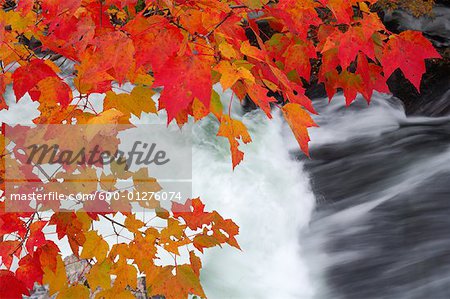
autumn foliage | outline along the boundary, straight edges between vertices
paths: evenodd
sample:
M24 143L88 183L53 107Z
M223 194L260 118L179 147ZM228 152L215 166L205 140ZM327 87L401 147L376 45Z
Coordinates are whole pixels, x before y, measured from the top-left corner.
M71 124L128 123L131 116L166 110L168 123L173 121L182 127L191 116L197 121L211 114L220 124L217 135L229 140L233 169L242 161L244 154L239 148L240 144L252 142L244 123L232 117L212 87L217 83L234 94L230 101L242 101L248 96L270 119L274 110L281 110L303 151L308 154L308 128L317 126L310 115L317 113L304 90L313 84L323 84L330 99L338 91L343 91L347 105L351 104L359 93L369 102L374 91L389 93L386 81L398 67L419 91L426 59L440 57L427 39L417 32L410 31L394 34L385 28L374 10L375 0L288 0L280 1L258 0L92 0L2 1L4 9L0 13L0 92L0 110L7 109L11 102L3 96L11 84L17 102L26 94L39 103L40 116L33 120L37 124ZM146 274L148 295L162 295L168 298L187 298L188 293L206 297L199 282L201 262L197 254L207 248L227 244L239 248L236 239L238 228L231 220L225 220L216 212L206 212L200 198L186 201L185 213L157 209L157 217L165 222L165 227L154 227L152 222L144 223L131 213L125 213L125 222L118 222L107 213L69 212L55 212L46 218L37 212L6 213L3 202L0 211L0 255L5 269L0 271L0 294L16 299L29 293L34 283L49 284L50 292L62 298L85 297L95 293L96 298L131 298L138 274ZM67 237L73 254L89 261L90 267L86 283L68 281L58 246L47 239L43 229L54 225L59 239ZM134 239L111 246L95 229L94 222L100 219L133 233ZM175 265L158 265L158 250L166 251L175 258ZM91 96L95 93L106 94L102 111L95 111ZM189 252L189 262L182 264L176 262L181 249ZM133 91L122 93L117 91L125 83L132 83ZM161 96L156 104L151 97L158 91ZM18 260L18 270L12 269L13 260Z

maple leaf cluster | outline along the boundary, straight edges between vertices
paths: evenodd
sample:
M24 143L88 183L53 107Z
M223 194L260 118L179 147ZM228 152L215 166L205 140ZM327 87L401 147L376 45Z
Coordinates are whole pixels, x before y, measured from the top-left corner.
M138 194L158 192L161 188L156 179L149 177L147 167L131 172L126 165L115 162L110 165L110 173L106 174L105 167L97 162L88 162L80 165L62 164L61 170L52 174L40 169L49 182L44 183L33 169L37 163L27 163L29 144L48 138L62 145L60 150L84 148L88 144L103 145L103 149L116 150L119 143L116 134L111 134L117 127L113 125L102 126L99 130L96 124L120 119L115 115L102 114L103 119L92 118L94 124L78 131L66 130L71 126L47 126L38 131L19 126L10 129L8 136L14 135L14 147L4 146L12 144L6 136L0 135L3 148L9 148L9 153L2 152L3 162L1 188L7 193L12 189L20 194L29 194L30 190L44 194L58 193L63 194L84 194L96 196L92 201L81 202L82 208L75 210L64 208L60 201L41 201L37 207L29 207L27 202L5 200L0 203L0 254L2 266L7 269L0 271L0 293L7 298L20 298L24 295L29 295L35 283L48 285L50 295L57 294L58 298L132 298L137 289L137 275L145 275L147 290L150 296L162 295L166 298L186 298L190 294L206 297L199 280L202 264L199 256L205 249L226 244L240 249L236 237L240 230L231 219L225 219L215 211L207 212L200 198L190 199L181 204L174 201L170 210L164 209L155 194L144 200L127 196L131 192ZM86 265L85 273L73 282L67 274L67 270L60 253L65 240L77 261L84 261ZM104 200L97 194L98 186L109 193L114 191L117 195L124 194L128 200ZM144 221L142 216L138 217L134 214L132 204L137 204L147 212L154 211L150 220ZM108 224L112 225L113 235L94 229L98 223ZM117 181L133 180L133 191L118 188ZM164 254L173 257L173 265L163 261ZM70 133L75 142L64 141ZM102 170L101 175L97 173L98 168ZM60 241L55 243L53 235ZM13 265L18 261L18 268Z
M212 105L212 85L219 82L224 89L231 89L241 101L247 96L270 117L272 106L277 104L273 94L279 95L297 111L296 115L305 115L300 109L315 113L310 99L305 96L305 86L311 83L312 73L324 85L330 98L339 90L343 90L349 105L359 92L369 101L373 91L388 92L386 80L398 67L418 90L425 68L424 59L441 57L421 33L406 31L397 35L388 31L372 8L376 1L336 0L277 1L259 0L225 1L214 0L186 1L163 0L159 1L93 1L69 0L62 3L51 1L19 1L16 6L1 14L1 49L2 73L0 77L0 89L3 93L7 85L12 82L17 101L27 92L34 101L39 101L41 114L34 122L41 123L59 123L74 119L80 122L114 108L123 113L122 120L126 122L129 115L166 109L169 123L174 119L182 126L191 114L198 120L212 112L224 127L229 127L230 120L217 105ZM218 133L229 139L234 168L242 159L244 154L238 149L239 141L246 143L250 138L244 138L231 127ZM133 83L139 89L135 93L114 97L111 91L114 84ZM107 93L106 105L103 112L94 111L88 97L93 93ZM302 135L313 122L294 119L288 123L297 123L292 128L296 136ZM62 59L73 61L74 67L71 73L63 74L56 62ZM156 88L163 88L157 109L150 98ZM298 138L301 148L307 153L308 138ZM271 29L269 34L259 29L260 22L266 22ZM0 98L0 109L8 109L5 99ZM315 60L320 62L318 70L311 70Z
M238 234L238 227L230 219L224 219L216 212L206 212L202 203L198 198L186 202L182 210L173 213L160 209L157 213L158 217L167 221L167 226L158 230L149 223L145 223L130 213L125 213L126 219L122 224L103 214L88 213L83 211L67 211L55 213L47 220L36 212L30 213L1 214L1 233L5 238L14 233L18 240L3 240L0 244L0 253L5 270L0 270L0 292L4 298L22 298L22 295L29 295L35 283L48 284L50 295L57 294L59 298L88 298L93 294L97 298L134 298L133 294L137 289L137 280L139 272L146 275L148 295L163 295L167 298L186 298L190 294L206 297L199 281L201 261L194 250L189 250L187 245L193 244L194 248L201 252L205 249L227 243L239 249L235 236ZM69 280L58 246L52 241L47 239L43 230L55 225L58 239L67 237L71 248L76 257L88 261L89 268L84 278L86 282ZM100 216L111 221L118 238L117 230L126 230L135 237L128 242L118 242L111 246L100 233L92 228L94 221L98 221ZM156 265L162 249L176 258L175 265ZM182 247L188 250L189 263L176 263ZM9 270L14 257L20 257L19 266L15 273ZM111 275L116 275L113 281Z
M351 104L359 93L369 102L374 91L389 92L386 81L398 67L419 91L426 59L440 57L429 41L418 32L410 31L394 34L385 28L374 9L375 0L288 0L280 1L258 0L88 0L42 1L22 0L8 2L0 12L0 110L8 109L10 103L3 96L10 85L18 102L26 94L39 104L40 115L33 120L36 124L127 124L131 116L166 110L168 122L176 121L181 127L191 116L197 121L211 114L220 124L217 135L229 140L233 168L242 161L244 154L238 146L251 142L251 137L242 121L233 119L211 87L219 82L224 89L230 89L239 101L248 97L270 118L274 108L279 108L290 126L302 150L308 155L308 128L316 126L311 115L316 113L311 101L305 94L306 87L316 81L324 85L330 100L337 91L343 91L347 105ZM192 245L198 250L227 243L236 247L237 226L230 220L224 220L217 212L206 213L199 199L187 201L184 212L158 210L157 216L166 221L166 226L160 230L137 219L129 211L123 224L105 214L81 212L56 212L46 220L38 212L6 213L3 203L0 207L0 255L6 270L0 270L0 293L16 297L29 293L34 282L50 284L50 293L64 297L85 294L99 290L98 297L130 297L138 271L146 275L150 295L163 295L167 298L186 298L188 293L204 296L199 280L200 259L190 250L190 264L161 267L155 265L157 247L177 257L181 246ZM54 225L59 239L66 237L74 254L89 261L92 267L87 276L89 290L85 285L68 283L58 246L46 239L43 228ZM119 243L111 247L92 227L100 217L133 233L135 238L128 243ZM100 112L90 96L95 93L107 94ZM116 93L125 82L133 86L132 92ZM93 177L96 184L103 182L86 167L81 174ZM32 173L19 163L12 171ZM14 258L19 260L19 267L15 272L10 270ZM157 105L151 98L160 91L160 97ZM0 169L4 191L4 164ZM124 172L115 172L116 177L125 176ZM271 30L260 30L263 23ZM118 276L112 285L111 275ZM3 146L2 158L8 154ZM0 134L3 145L8 141Z

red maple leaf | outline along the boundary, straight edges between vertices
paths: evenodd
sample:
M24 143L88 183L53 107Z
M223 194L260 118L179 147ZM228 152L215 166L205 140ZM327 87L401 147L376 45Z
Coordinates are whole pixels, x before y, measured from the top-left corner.
M23 282L16 278L13 272L6 270L0 270L0 293L3 298L9 298L13 299L16 298L21 298L25 295L29 296L29 292L23 283Z
M155 71L155 86L163 86L164 88L160 100L163 104L168 114L168 123L170 123L181 111L185 109L197 98L208 108L211 100L211 86L212 84L210 64L201 59L199 55L191 54L181 56L177 56L171 59L161 68Z
M429 41L419 32L413 31L405 31L397 35L393 35L384 48L382 61L385 77L387 78L399 67L407 79L420 91L420 86L422 75L426 72L425 59L434 58L442 58Z
M190 229L195 230L202 227L204 223L205 224L211 223L212 217L212 213L204 211L205 206L198 197L194 199L190 199L186 201L184 205L179 204L174 202L172 208L175 218L180 217L184 219L187 225Z
M51 67L44 62L46 61L39 59L34 59L27 64L16 69L12 76L14 83L13 87L16 98L18 100L27 92L28 92L32 89L42 80L49 77L57 77L57 75ZM37 100L36 98L32 100Z

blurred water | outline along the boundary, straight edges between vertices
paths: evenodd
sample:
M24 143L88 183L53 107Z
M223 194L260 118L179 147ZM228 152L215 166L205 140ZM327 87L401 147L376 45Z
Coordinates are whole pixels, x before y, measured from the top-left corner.
M450 276L450 156L450 117L430 118L421 117L407 118L399 101L384 95L375 95L369 108L361 98L349 108L345 108L343 96L337 96L329 106L326 100L316 101L321 116L317 119L321 127L312 131L312 159L306 160L306 170L310 174L312 187L317 199L317 205L309 229L304 235L304 243L313 259L309 266L316 277L322 279L326 287L320 288L317 298L397 298L401 299L426 298L450 298L449 280ZM304 160L291 141L292 155Z

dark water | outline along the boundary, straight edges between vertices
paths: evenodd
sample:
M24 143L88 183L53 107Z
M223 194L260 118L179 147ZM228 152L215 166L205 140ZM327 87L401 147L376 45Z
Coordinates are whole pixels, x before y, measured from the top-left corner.
M311 154L313 159L306 161L306 169L310 176L312 187L317 199L317 206L305 238L310 253L323 252L319 257L316 253L309 265L319 274L324 285L319 291L318 298L450 298L450 117L428 118L423 117L407 118L399 101L386 96L376 95L370 107L360 101L347 110L343 105L343 99L339 96L330 106L324 101L318 101L321 128L313 132L313 140L320 140L320 144L313 144Z
M390 24L394 28L390 28L396 31L403 30L411 30L422 31L426 37L430 39L436 47L450 47L450 1L440 1L448 3L441 3L434 6L432 16L428 17L428 16L417 18L404 11L398 10L386 13L384 20L384 22Z

